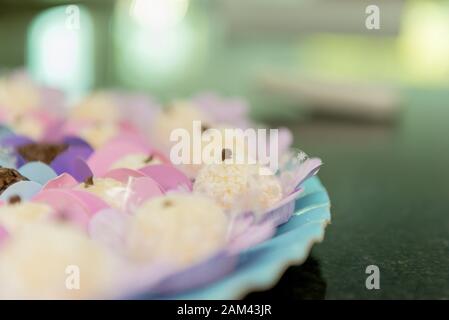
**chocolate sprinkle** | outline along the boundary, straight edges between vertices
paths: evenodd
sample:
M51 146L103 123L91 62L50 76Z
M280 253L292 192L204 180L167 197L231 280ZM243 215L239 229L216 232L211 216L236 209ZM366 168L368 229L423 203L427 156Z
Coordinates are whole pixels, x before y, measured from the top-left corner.
M144 163L148 164L149 163L152 161L153 161L154 157L151 155L149 155L144 161Z
M173 206L173 202L170 200L166 199L162 204L164 208L167 208Z
M201 124L201 132L203 133L210 129L211 127L207 125L203 124Z
M8 204L13 205L11 204L16 204L21 203L22 200L20 196L18 195L15 195L11 196L8 200Z
M93 176L91 176L87 178L84 182L84 186L85 188L89 188L89 187L94 185L94 183Z
M230 149L224 148L226 149L222 149L222 161L226 161L224 160L229 159L232 157L232 151Z
M28 181L28 179L20 174L17 170L9 168L0 168L0 194L4 192L8 187L15 183L22 181Z
M66 144L39 143L32 143L17 147L17 152L28 162L35 161L39 161L44 163L49 164L60 154L68 149L69 146Z

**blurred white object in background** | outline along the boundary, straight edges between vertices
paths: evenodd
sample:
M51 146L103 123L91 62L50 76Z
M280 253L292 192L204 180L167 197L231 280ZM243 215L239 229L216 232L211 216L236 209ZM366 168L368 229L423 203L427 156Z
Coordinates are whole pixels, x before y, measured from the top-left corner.
M167 29L175 26L183 19L186 14L188 6L188 0L133 0L133 1L130 7L130 15L139 23L144 26L149 27L155 30Z
M287 96L292 100L298 102L300 106L305 108L309 111L321 114L371 121L389 121L395 118L399 110L400 102L400 95L398 90L386 85L362 83L358 82L354 83L324 79L316 79L297 76L293 77L282 74L272 73L260 76L259 83L262 91L272 94Z
M79 29L68 28L67 21L70 17L66 10L66 6L58 6L46 10L38 14L29 27L29 34L27 48L27 66L33 79L45 85L65 91L69 96L70 100L76 99L92 88L94 81L94 62L93 53L94 49L93 28L93 21L87 9L82 6L78 6L79 14Z

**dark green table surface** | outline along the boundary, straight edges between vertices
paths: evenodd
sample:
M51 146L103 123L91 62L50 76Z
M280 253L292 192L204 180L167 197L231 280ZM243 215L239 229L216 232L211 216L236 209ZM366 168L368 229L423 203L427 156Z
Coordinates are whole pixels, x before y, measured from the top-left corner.
M294 128L297 144L309 153L321 157L325 163L319 175L330 194L332 205L332 224L328 226L324 242L314 247L310 257L304 265L290 267L276 286L269 291L250 294L247 298L309 299L449 299L449 94L442 91L407 90L400 116L395 123L388 125L365 124L317 119ZM368 265L377 265L380 270L380 290L367 290L365 286L366 277L365 270Z

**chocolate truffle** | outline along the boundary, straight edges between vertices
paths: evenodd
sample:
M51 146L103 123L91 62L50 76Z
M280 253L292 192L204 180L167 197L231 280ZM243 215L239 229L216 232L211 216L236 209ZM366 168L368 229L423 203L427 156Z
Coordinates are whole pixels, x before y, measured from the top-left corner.
M39 161L44 163L49 164L60 154L66 150L67 150L68 146L67 144L38 143L31 143L33 144L28 144L18 147L17 152L28 162L35 161Z
M8 187L20 181L27 181L28 179L20 174L17 170L9 168L1 168L0 166L0 194L4 192Z

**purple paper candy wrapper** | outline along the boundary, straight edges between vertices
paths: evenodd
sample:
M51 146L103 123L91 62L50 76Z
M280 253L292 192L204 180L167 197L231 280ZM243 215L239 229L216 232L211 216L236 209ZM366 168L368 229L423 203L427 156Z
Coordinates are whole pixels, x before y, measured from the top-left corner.
M162 280L152 289L150 294L155 297L161 296L184 291L204 286L223 277L233 271L237 263L237 256L230 255L225 252L222 252L203 262L181 271L176 272Z

